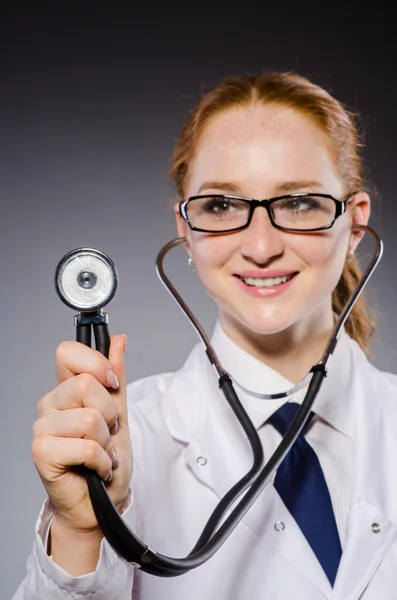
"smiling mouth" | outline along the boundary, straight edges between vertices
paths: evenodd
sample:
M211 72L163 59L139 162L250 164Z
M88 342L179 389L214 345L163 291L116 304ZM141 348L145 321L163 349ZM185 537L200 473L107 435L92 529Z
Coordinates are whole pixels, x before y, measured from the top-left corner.
M246 285L254 287L274 287L286 283L298 274L297 272L284 276L264 278L242 277L238 276L240 280L244 282Z

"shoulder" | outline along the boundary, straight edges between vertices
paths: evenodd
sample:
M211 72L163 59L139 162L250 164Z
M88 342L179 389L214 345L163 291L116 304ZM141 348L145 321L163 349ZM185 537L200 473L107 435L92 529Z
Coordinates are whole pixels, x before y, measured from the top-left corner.
M127 386L127 403L136 404L153 394L161 394L165 392L170 381L175 376L175 372L167 372L165 373L155 374L130 382Z
M395 398L397 401L397 375L392 373L379 370L374 367L377 371L379 376L382 380L384 382L385 386Z
M130 423L134 422L142 426L144 422L148 422L153 425L162 421L162 408L163 400L176 377L180 376L179 371L152 375L134 381L128 384L127 389L127 404Z
M354 341L350 339L350 344L353 355L353 361L359 373L360 377L368 382L368 384L373 383L378 397L380 398L383 403L390 404L397 408L397 374L387 372L376 366L367 358L358 344Z
M194 389L198 388L200 380L203 376L203 365L202 352L199 344L192 350L183 366L174 372L167 372L148 376L134 381L128 384L127 389L127 397L128 411L142 419L154 422L157 418L162 418L164 411L164 406L171 404L178 404L182 399L184 404L188 403Z
M152 375L130 382L127 386L127 399L128 403L139 404L145 401L154 395L158 397L167 393L171 385L178 381L191 381L198 378L201 365L202 351L201 353L199 344L192 349L185 362L179 369L173 372L166 372Z
M379 372L383 377L396 391L397 393L397 374L392 373L384 371L379 371Z

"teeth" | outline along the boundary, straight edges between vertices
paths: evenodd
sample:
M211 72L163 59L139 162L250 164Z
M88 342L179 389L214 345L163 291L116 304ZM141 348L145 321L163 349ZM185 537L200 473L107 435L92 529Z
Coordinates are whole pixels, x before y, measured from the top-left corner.
M241 278L247 285L258 287L270 287L279 285L288 281L294 276L289 274L289 276L285 276L273 278L251 278L253 277Z

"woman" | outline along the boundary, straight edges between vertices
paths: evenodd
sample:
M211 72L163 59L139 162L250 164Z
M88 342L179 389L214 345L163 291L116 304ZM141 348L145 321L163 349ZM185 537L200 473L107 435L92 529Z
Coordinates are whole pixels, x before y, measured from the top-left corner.
M105 480L114 503L128 523L149 546L167 555L182 556L191 550L218 500L251 466L248 442L223 398L201 347L195 348L180 371L147 378L129 385L126 398L123 356L126 339L114 335L108 360L93 350L72 342L61 344L57 354L58 387L40 400L32 450L34 460L49 497L38 522L38 530L26 577L14 598L28 600L39 598L151 599L255 599L394 598L397 587L397 487L392 458L397 450L397 379L370 366L365 355L372 325L362 301L352 313L332 359L328 375L314 406L314 415L301 441L315 450L326 492L311 494L313 524L317 522L317 504L329 502L327 532L332 530L332 547L324 545L325 529L315 526L316 541L293 513L276 482L268 486L221 549L203 566L180 577L165 579L144 574L118 557L103 538L94 518L85 482L72 468L84 462ZM359 140L352 118L330 94L301 77L290 73L268 73L257 77L230 77L202 98L185 125L175 151L172 175L180 198L175 207L178 235L186 237L186 251L203 285L218 306L219 319L212 341L222 364L239 385L238 394L261 439L267 460L280 440L280 430L273 417L286 400L261 401L256 395L291 389L320 358L335 321L360 276L354 253L362 235L351 226L368 222L371 201L363 188L359 155ZM287 402L299 405L304 394L298 391ZM289 495L301 484L289 482Z

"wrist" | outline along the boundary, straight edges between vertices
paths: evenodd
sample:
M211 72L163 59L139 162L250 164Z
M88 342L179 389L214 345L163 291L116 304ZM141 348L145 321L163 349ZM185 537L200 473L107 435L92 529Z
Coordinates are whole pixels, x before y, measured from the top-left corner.
M95 571L99 559L101 542L103 538L103 534L99 527L95 527L87 530L72 528L65 524L58 515L55 515L50 528L47 547L47 554L51 556L52 560L73 576L80 576Z

